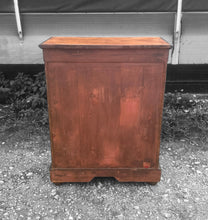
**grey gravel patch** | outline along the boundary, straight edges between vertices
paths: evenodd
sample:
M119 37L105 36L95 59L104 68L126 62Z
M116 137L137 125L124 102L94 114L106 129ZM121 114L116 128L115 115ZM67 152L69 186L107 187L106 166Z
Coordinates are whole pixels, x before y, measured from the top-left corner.
M67 183L57 186L50 182L49 173L49 169L51 161L50 149L47 137L38 136L34 134L29 140L23 140L21 135L16 140L15 138L6 140L4 145L0 147L0 159L1 163L0 174L0 219L32 219L30 220L39 219L68 219L73 220L82 219L86 220L97 219L122 219L126 220L145 219L151 220L176 219L198 219L206 220L208 215L207 205L208 203L208 169L207 165L208 151L205 146L196 149L196 145L192 145L185 141L165 142L161 142L160 164L162 169L162 177L160 182L154 186L144 183L120 183L112 178L97 178L89 183Z

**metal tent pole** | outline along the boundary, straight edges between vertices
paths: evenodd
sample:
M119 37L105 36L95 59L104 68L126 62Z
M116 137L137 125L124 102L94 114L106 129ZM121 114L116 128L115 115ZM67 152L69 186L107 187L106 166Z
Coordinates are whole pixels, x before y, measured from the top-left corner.
M23 35L22 30L21 22L19 9L18 0L13 0L14 4L15 14L16 21L18 34L21 41L23 39Z
M174 48L172 58L172 64L178 64L179 62L180 45L181 33L181 28L182 12L182 0L178 0L177 12L176 17L175 23L174 38Z

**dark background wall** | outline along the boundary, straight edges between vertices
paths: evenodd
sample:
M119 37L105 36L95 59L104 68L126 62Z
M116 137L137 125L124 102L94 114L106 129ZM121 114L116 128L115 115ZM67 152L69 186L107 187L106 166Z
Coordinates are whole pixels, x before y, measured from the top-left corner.
M176 90L180 91L182 89L186 92L208 93L208 65L174 65L168 64L167 69L166 91L167 92L173 92ZM0 72L1 72L5 73L8 78L14 78L17 74L19 72L23 72L27 74L35 74L39 72L44 71L44 65L40 64L32 64L34 65L29 64L27 65L0 65Z

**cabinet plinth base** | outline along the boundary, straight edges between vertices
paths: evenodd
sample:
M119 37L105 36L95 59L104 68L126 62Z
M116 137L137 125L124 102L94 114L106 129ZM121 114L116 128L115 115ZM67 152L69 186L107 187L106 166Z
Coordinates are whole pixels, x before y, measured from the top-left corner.
M50 175L51 181L57 184L57 183L70 182L89 182L95 177L113 177L120 182L143 182L156 183L160 181L161 173L161 169L159 168L50 168Z

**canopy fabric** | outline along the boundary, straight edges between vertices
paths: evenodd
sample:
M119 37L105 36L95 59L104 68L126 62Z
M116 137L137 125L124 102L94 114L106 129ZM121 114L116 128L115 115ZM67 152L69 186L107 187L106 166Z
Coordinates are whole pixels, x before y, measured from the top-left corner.
M116 0L19 0L19 4L20 12L25 13L57 13L72 12L70 13L77 12L176 12L177 8L177 0ZM208 0L183 0L183 11L208 11ZM5 13L14 12L13 0L0 0L0 13Z

